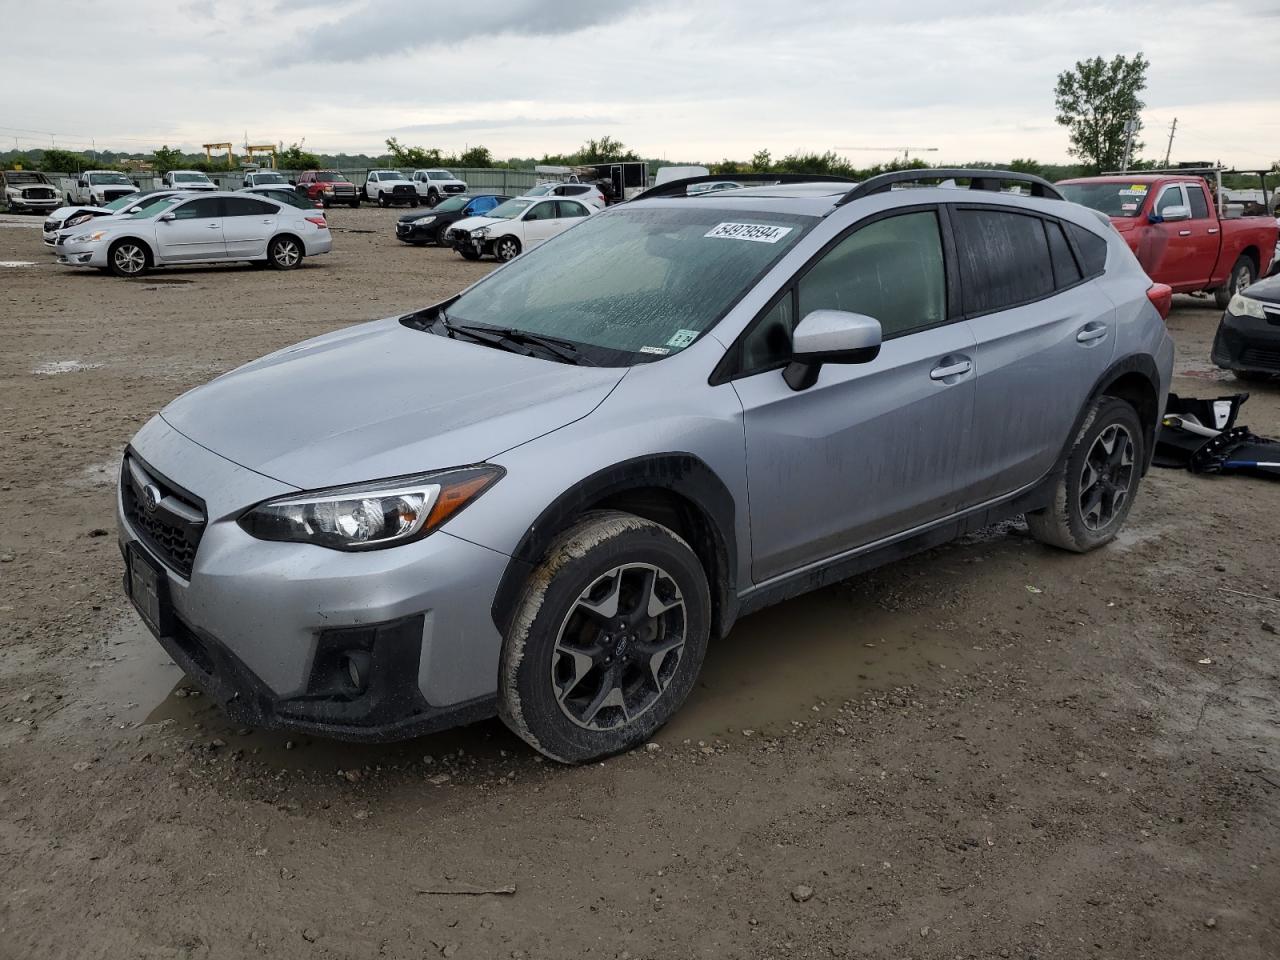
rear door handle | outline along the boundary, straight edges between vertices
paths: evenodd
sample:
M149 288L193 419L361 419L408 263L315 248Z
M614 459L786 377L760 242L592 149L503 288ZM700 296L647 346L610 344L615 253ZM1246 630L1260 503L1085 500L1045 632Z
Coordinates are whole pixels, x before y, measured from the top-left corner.
M969 360L961 358L944 358L944 361L930 371L930 378L935 381L941 381L968 373L972 366Z
M1188 229L1178 231L1178 235L1182 237L1190 236L1192 231Z
M210 224L206 226L208 229L215 230L221 229L221 224Z
M1106 324L1098 322L1091 322L1078 331L1076 337L1077 341L1081 343L1090 343L1104 338L1108 332L1108 328Z

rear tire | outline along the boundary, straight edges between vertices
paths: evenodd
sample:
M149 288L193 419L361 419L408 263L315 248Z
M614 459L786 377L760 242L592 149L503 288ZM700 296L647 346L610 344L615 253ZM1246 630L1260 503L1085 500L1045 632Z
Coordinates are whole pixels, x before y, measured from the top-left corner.
M273 238L268 247L268 261L273 268L279 270L289 270L296 269L302 261L304 256L302 242L296 238L288 235Z
M1052 505L1026 514L1027 527L1034 538L1046 544L1077 553L1088 552L1111 541L1122 527L1134 500L1145 460L1145 435L1136 410L1127 401L1103 395L1091 407L1079 431L1054 488Z
M670 529L630 514L614 511L590 512L557 538L527 582L503 646L500 663L499 716L518 736L549 758L566 763L580 763L613 755L645 743L685 701L701 669L710 633L710 596L705 572L690 546Z
M1234 295L1248 288L1256 279L1256 271L1250 258L1242 255L1235 263L1227 282L1213 291L1216 307L1225 310Z

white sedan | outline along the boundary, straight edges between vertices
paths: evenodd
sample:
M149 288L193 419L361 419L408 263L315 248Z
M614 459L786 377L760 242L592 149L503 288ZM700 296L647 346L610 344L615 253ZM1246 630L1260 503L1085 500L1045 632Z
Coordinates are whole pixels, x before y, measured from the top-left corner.
M519 197L505 202L483 216L464 219L455 224L447 239L465 259L476 260L488 253L501 261L509 261L525 250L535 247L557 235L595 212L592 208L574 199Z
M123 277L137 277L154 267L187 263L246 261L285 270L296 268L305 257L331 251L330 229L322 211L302 209L264 197L223 191L212 194L167 196L129 215L105 218L60 231L54 247L59 264L99 268Z

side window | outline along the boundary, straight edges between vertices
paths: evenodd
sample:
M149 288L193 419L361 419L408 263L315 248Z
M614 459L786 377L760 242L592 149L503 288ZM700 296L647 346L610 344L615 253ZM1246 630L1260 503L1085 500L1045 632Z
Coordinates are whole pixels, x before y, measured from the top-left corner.
M556 215L554 202L542 202L533 205L527 212L524 218L526 221L547 220L554 219Z
M760 319L742 343L742 363L744 371L752 372L764 369L785 360L791 351L792 334L795 325L794 292L789 290L779 302Z
M1104 272L1107 256L1107 241L1096 234L1073 223L1066 223L1066 228L1081 256L1083 269L1086 277L1092 277Z
M173 210L176 219L180 220L189 219L201 219L216 218L221 215L220 206L222 201L217 198L201 198L189 201Z
M559 217L564 218L571 218L584 217L588 215L588 211L580 202L569 200L558 201Z
M1047 237L1039 217L999 210L962 208L954 210L953 217L965 312L970 315L992 312L1046 297L1054 292L1054 277Z
M797 319L819 309L833 309L869 315L879 321L885 339L942 323L946 318L946 280L938 220L934 211L925 211L894 216L869 224L844 239L820 259L797 283Z
M1162 216L1169 207L1178 206L1186 206L1182 185L1173 185L1165 188L1161 193L1157 201L1154 212Z
M1048 239L1056 287L1060 289L1074 285L1083 279L1082 273L1063 231L1062 225L1056 221L1047 220L1043 222Z
M1207 219L1209 215L1208 204L1205 198L1204 190L1198 185L1187 186L1186 191L1190 206L1192 219Z
M224 215L229 217L271 215L275 214L277 210L275 206L269 203L253 198L230 197L225 199L225 211Z

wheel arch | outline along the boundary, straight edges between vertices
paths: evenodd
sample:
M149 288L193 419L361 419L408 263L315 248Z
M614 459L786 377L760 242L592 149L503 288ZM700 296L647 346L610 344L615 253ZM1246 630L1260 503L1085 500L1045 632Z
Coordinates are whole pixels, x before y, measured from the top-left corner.
M1144 435L1144 461L1141 469L1145 475L1154 453L1155 438L1163 405L1163 399L1160 395L1160 377L1154 358L1144 354L1135 354L1117 360L1099 379L1076 418L1062 448L1055 473L1064 466L1085 419L1094 403L1103 395L1114 396L1131 403L1137 411Z
M689 453L667 453L634 458L609 466L576 483L547 506L524 533L502 577L492 605L492 620L502 636L508 633L527 578L546 555L554 539L587 511L603 509L621 510L666 526L684 539L698 557L707 576L712 605L712 636L724 636L736 616L737 555L734 501L726 485L701 459Z
M108 259L117 245L123 242L130 241L137 243L143 248L148 258L149 264L153 266L157 265L158 261L155 250L151 242L140 236L134 235L124 235L116 238L112 240L108 247Z
M267 255L269 260L272 245L279 240L284 239L290 239L296 242L300 248L302 257L307 256L307 247L305 241L297 234L289 230L283 230L273 235L268 242L267 247Z
M1241 249L1239 256L1246 257L1252 262L1255 279L1261 275L1261 261L1260 252L1257 246L1250 244Z

